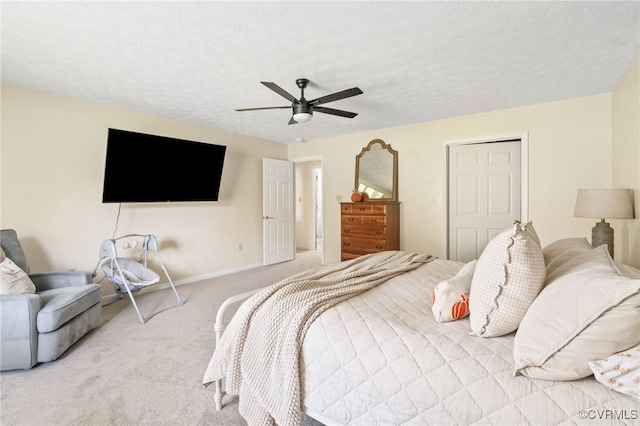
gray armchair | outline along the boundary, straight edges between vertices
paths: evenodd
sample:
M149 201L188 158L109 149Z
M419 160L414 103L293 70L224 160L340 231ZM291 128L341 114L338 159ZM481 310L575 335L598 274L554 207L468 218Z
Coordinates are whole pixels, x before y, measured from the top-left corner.
M28 275L36 286L36 294L12 294L0 296L0 370L29 369L39 362L48 362L56 359L78 340L99 323L101 312L101 285L93 284L90 272L53 272ZM14 230L0 230L0 245L8 258L28 274L28 268L23 250Z

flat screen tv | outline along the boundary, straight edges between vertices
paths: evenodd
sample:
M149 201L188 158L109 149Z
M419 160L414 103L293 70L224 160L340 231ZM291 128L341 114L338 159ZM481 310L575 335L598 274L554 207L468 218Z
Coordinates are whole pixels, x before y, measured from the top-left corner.
M109 128L108 134L102 203L173 202L212 201L218 200L226 146L146 134Z

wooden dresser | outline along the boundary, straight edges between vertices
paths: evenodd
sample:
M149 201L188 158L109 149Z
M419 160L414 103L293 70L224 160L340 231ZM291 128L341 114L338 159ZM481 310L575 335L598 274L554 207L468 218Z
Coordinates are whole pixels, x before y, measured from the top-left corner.
M374 253L389 250L399 250L400 246L399 207L399 202L366 201L357 203L340 203L341 207L341 260L346 260L356 258L365 254Z

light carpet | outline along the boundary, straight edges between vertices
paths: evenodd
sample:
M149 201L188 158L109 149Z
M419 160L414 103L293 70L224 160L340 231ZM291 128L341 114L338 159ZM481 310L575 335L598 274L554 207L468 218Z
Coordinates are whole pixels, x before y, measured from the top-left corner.
M241 425L247 424L238 414L237 397L225 396L223 410L215 412L212 386L205 389L202 385L202 378L215 346L214 322L218 308L228 297L272 284L288 276L319 266L322 260L318 251L299 252L294 261L248 270L177 287L186 305L158 314L144 325L140 324L131 302L126 298L103 308L100 324L55 361L37 365L30 370L19 370L0 373L0 424L7 425ZM138 293L136 300L144 315L175 303L175 297L170 289ZM234 306L227 313L227 322L238 306ZM304 423L313 423L309 418Z

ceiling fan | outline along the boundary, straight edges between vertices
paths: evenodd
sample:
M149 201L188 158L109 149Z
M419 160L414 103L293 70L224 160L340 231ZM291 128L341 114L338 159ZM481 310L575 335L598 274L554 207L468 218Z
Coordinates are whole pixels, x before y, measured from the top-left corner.
M307 86L310 80L303 78L295 80L297 85L301 91L300 99L297 99L286 91L276 84L271 82L260 82L265 86L293 103L289 106L282 106L254 108L236 109L236 111L250 111L272 109L286 109L291 108L293 113L288 125L310 121L314 111L348 118L353 118L358 115L356 113L320 106L322 104L335 101L354 96L359 95L364 93L357 87L351 88L311 100L306 100L304 96L304 90Z

